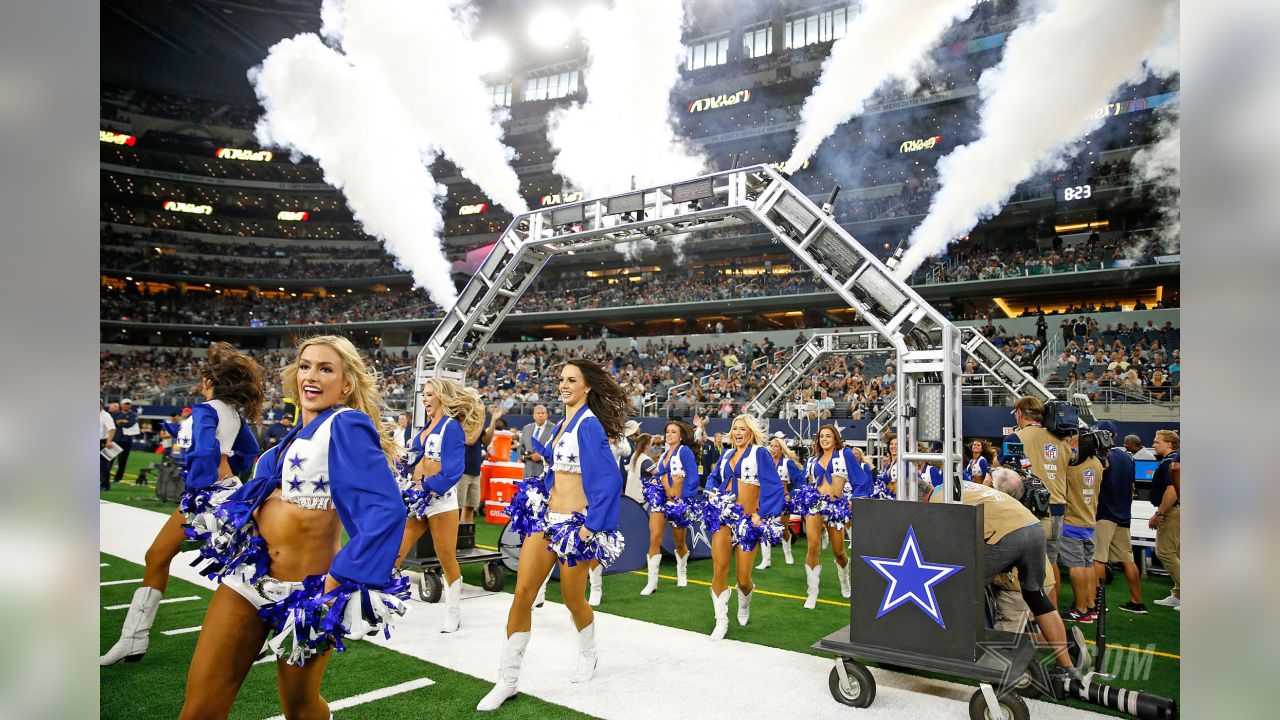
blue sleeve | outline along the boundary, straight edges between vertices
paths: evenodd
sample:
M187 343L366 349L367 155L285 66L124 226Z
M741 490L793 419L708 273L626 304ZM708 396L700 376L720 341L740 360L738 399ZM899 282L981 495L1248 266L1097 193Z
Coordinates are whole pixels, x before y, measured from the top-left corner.
M340 412L333 420L329 452L329 469L332 498L343 526L350 538L333 559L330 574L338 582L349 581L377 588L383 587L390 582L406 521L406 509L390 467L380 445L380 439L369 416L357 411Z
M229 459L229 464L233 472L238 475L248 469L255 458L260 452L260 447L250 428L248 423L241 418L241 422L239 430L232 447L233 454Z
M583 488L588 500L587 514L584 525L591 532L616 530L618 525L619 500L621 496L623 480L600 421L593 417L586 417L579 422L577 434L582 472Z
M691 448L681 445L678 450L685 473L680 495L684 498L696 497L699 493L701 488L701 481L698 464Z
M787 464L789 476L793 485L803 483L805 482L804 471L799 465L790 459L787 459L783 461Z
M849 470L848 482L852 483L851 493L855 497L870 497L873 487L873 481L869 471L863 463L858 462L856 457L852 451L846 448L841 451L845 454L846 466Z
M175 439L180 429L180 423L162 422L161 425L162 430Z
M230 495L226 502L239 501L248 502L252 508L258 507L271 493L278 485L275 470L275 466L280 448L276 446L263 453L259 458L253 469L253 477L249 482L244 484Z
M442 495L455 486L463 475L465 467L465 436L460 424L449 420L441 432L441 468L439 472L423 480L423 485L438 494Z
M768 453L767 449L757 446L756 456L761 492L758 514L762 517L776 517L781 515L785 494L782 482L772 458Z
M932 485L936 488L943 484L943 478L941 470L931 465L927 466L927 473Z
M192 436L191 447L182 454L186 467L185 487L189 492L208 488L219 480L219 470L221 455L221 449L216 435L218 415L212 407L202 403L192 407Z
M979 458L979 466L984 478L990 473L990 466L988 461L984 458Z

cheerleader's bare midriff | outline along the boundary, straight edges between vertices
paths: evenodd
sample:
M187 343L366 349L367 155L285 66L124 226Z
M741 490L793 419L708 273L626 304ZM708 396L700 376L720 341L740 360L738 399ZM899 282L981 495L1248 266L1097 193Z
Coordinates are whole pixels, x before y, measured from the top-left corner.
M283 581L300 581L308 576L327 573L339 548L342 526L335 509L308 509L283 499L278 488L255 512L258 529L268 548L271 562L269 572L271 576Z
M588 501L583 488L582 474L563 472L555 472L555 482L550 491L547 507L551 512L566 513L583 512L588 505Z

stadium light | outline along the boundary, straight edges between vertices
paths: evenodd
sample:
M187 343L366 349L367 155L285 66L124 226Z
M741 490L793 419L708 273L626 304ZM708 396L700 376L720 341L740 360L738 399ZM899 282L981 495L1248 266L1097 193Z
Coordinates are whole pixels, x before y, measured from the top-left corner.
M528 25L528 37L537 46L543 49L554 49L562 46L568 41L571 31L571 21L567 14L560 8L555 6L544 6L536 11Z
M510 48L500 37L490 35L480 38L475 41L479 64L481 76L499 73L507 70L510 62Z

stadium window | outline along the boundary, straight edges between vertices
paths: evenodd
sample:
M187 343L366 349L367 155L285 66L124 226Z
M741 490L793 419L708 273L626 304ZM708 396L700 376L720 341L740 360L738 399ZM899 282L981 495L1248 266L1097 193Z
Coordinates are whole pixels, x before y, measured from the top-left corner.
M491 107L508 107L511 105L512 93L512 85L509 83L504 84L490 85L488 88L491 99Z
M548 76L526 78L524 86L524 101L556 99L575 93L579 88L579 75L578 71L574 71Z
M743 58L750 59L761 57L772 53L772 28L767 24L744 30L743 37Z
M844 37L847 29L848 15L848 8L841 7L811 15L789 19L784 26L784 37L787 49L795 49L823 42L827 42Z
M728 60L728 51L729 41L727 36L716 39L713 39L686 46L687 55L686 70L695 70L725 64Z

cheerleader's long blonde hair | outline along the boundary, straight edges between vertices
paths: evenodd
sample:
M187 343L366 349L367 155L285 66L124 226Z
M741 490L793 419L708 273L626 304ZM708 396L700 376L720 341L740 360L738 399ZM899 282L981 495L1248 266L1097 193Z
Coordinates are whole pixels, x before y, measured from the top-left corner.
M343 405L368 415L378 432L381 448L387 458L389 464L393 465L399 451L393 439L394 424L381 422L384 404L377 382L377 375L365 362L358 350L346 337L334 335L312 336L301 341L297 347L294 360L281 371L284 390L301 398L301 393L297 383L298 361L305 349L313 345L325 345L336 351L342 360L344 380L352 387L342 400Z
M429 378L426 383L440 401L444 414L456 420L462 427L465 437L469 439L478 436L483 427L485 410L476 390L465 387L453 380L444 378Z
M743 413L735 417L733 421L735 423L741 421L745 423L752 435L752 439L751 444L768 447L763 429L761 427L758 420L752 415L747 413Z

